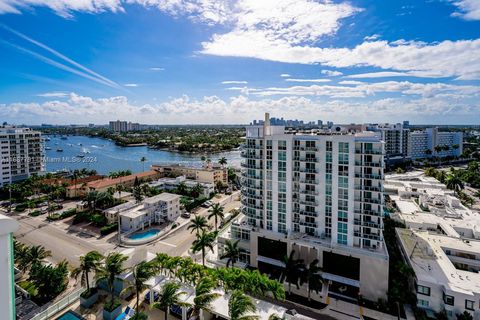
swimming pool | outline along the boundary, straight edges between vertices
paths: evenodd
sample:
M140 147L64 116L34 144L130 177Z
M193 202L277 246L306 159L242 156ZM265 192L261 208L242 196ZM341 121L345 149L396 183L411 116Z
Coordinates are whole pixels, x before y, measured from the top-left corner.
M57 320L83 320L85 319L76 313L72 311L67 311L67 312L56 319Z
M150 238L155 236L161 231L157 229L152 229L144 232L137 232L130 235L126 238L133 240L141 240Z

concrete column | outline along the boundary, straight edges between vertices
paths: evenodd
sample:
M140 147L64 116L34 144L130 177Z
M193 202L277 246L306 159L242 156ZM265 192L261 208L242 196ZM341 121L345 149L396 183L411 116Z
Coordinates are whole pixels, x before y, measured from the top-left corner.
M186 307L182 307L182 320L187 320L187 309Z

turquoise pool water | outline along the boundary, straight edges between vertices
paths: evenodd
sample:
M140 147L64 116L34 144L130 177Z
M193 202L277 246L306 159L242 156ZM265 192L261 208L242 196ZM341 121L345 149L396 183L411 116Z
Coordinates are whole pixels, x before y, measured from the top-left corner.
M159 233L161 231L157 229L153 229L143 232L137 232L132 234L128 236L129 239L136 240L141 240L153 237Z
M84 320L84 318L83 318L71 311L69 311L67 312L55 320Z

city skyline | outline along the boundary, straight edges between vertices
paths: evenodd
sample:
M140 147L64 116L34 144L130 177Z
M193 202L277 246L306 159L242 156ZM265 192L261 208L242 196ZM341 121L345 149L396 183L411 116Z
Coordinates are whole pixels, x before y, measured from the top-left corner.
M115 118L148 124L187 124L191 123L222 124L247 123L267 112L289 118L331 121L338 123L397 122L405 119L414 124L477 124L480 117L480 58L480 3L467 0L449 1L445 0L377 3L373 1L339 1L331 2L297 1L268 2L240 1L221 3L213 1L96 1L24 1L0 0L0 45L2 49L0 91L0 117L8 122L20 124L107 123Z

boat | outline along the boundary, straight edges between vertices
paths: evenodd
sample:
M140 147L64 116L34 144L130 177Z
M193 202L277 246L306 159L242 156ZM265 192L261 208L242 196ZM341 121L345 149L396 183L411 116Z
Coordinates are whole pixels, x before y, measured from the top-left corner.
M80 146L84 145L82 143L78 143L79 147Z
M65 136L63 136L59 139L65 140L69 139Z
M75 156L78 158L82 158L85 157L85 154L81 153Z
M56 151L59 152L63 152L63 149L61 148L57 148Z
M46 136L45 141L50 141L51 139L47 137Z
M51 150L51 147L45 147L45 150Z

